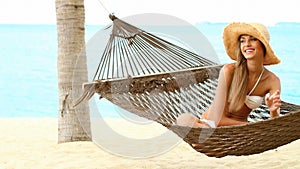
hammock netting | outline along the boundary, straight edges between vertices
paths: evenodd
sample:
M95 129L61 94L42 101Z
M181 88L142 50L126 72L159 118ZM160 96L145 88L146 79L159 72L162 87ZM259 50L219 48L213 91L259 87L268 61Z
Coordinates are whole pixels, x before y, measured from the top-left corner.
M113 26L110 38L101 56L99 65L92 82L84 83L84 92L82 96L76 104L89 99L93 96L95 92L99 94L101 98L105 98L114 104L128 111L137 115L159 123L171 130L189 144L197 151L213 157L222 157L228 155L247 155L259 153L270 150L291 142L300 138L300 106L298 105L282 102L280 117L270 119L268 107L264 104L251 112L248 118L250 124L213 128L193 128L175 125L175 122L178 116L183 113L192 113L200 118L205 110L211 105L217 85L219 72L222 66L183 48L173 44L159 37L133 26L111 15L110 17L113 21Z

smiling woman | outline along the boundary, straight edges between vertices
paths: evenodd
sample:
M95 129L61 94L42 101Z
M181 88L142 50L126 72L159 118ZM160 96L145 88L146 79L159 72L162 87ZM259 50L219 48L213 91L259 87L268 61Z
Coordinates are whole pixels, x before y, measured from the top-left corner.
M266 51L266 50L263 44L256 38L252 36L246 35L241 35L239 41L240 41L240 45L241 51L245 58L248 60L254 59L254 57L257 54L261 56L264 56ZM263 61L264 57L261 57L260 59ZM257 48L259 50L254 50ZM259 59L260 58L255 58L255 59Z
M232 59L236 61L235 63L225 64L221 70L219 77L218 85L213 104L203 113L203 117L205 120L195 118L191 118L192 114L184 114L178 117L177 124L198 127L207 125L211 127L220 126L228 126L248 123L247 118L253 109L258 108L262 103L265 97L266 104L269 108L271 117L276 117L279 115L281 106L280 93L281 87L279 78L275 74L264 67L264 65L270 65L279 63L280 59L275 55L269 43L270 36L266 27L259 23L251 23L233 22L226 26L223 33L223 40L227 54ZM266 96L266 94L270 94L270 96ZM267 83L270 81L274 83Z

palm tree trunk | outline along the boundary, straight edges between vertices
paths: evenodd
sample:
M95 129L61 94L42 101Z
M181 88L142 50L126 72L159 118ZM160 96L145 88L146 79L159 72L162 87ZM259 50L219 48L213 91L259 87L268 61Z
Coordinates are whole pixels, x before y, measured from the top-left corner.
M77 98L81 91L81 84L88 81L87 76L87 70L85 50L85 21L84 0L56 0L56 16L57 22L58 44L58 54L57 58L58 78L59 103L58 124L58 143L66 142L91 140L90 122L89 115L89 108L87 103L83 103L75 108L72 107L72 102Z

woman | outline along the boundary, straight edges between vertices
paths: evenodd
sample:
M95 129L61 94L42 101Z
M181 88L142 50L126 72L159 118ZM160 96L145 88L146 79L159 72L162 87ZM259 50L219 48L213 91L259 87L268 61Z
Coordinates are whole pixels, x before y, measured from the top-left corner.
M265 65L277 64L280 62L279 58L275 55L269 43L270 38L268 30L264 25L257 23L245 23L235 22L225 26L223 34L223 40L226 51L230 58L236 61L235 63L225 64L220 72L215 98L213 103L210 108L203 113L202 120L193 115L188 113L179 116L177 120L177 124L186 126L197 127L206 126L210 127L236 125L248 123L247 118L251 111L261 105L264 99L266 104L269 108L271 117L275 117L279 115L281 103L280 96L280 79L272 72L265 68Z

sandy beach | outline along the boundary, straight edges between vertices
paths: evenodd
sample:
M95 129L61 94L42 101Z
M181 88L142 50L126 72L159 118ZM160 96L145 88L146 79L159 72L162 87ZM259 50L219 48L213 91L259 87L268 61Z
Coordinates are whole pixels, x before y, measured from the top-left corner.
M2 118L0 121L0 169L105 169L134 168L141 169L156 169L160 168L169 169L179 169L183 168L187 169L200 168L208 169L212 168L255 169L259 168L270 169L279 169L288 168L293 169L300 168L300 139L289 144L270 151L254 155L237 157L233 156L229 156L218 159L219 158L208 157L205 155L197 152L184 142L181 142L175 147L165 153L150 158L140 159L133 159L114 155L102 149L93 142L77 142L57 144L57 118ZM156 135L156 131L146 127L142 129L144 133ZM119 123L118 119L109 119L108 122L112 125ZM158 124L152 124L158 129L166 130ZM122 130L126 129L126 124L122 126Z

